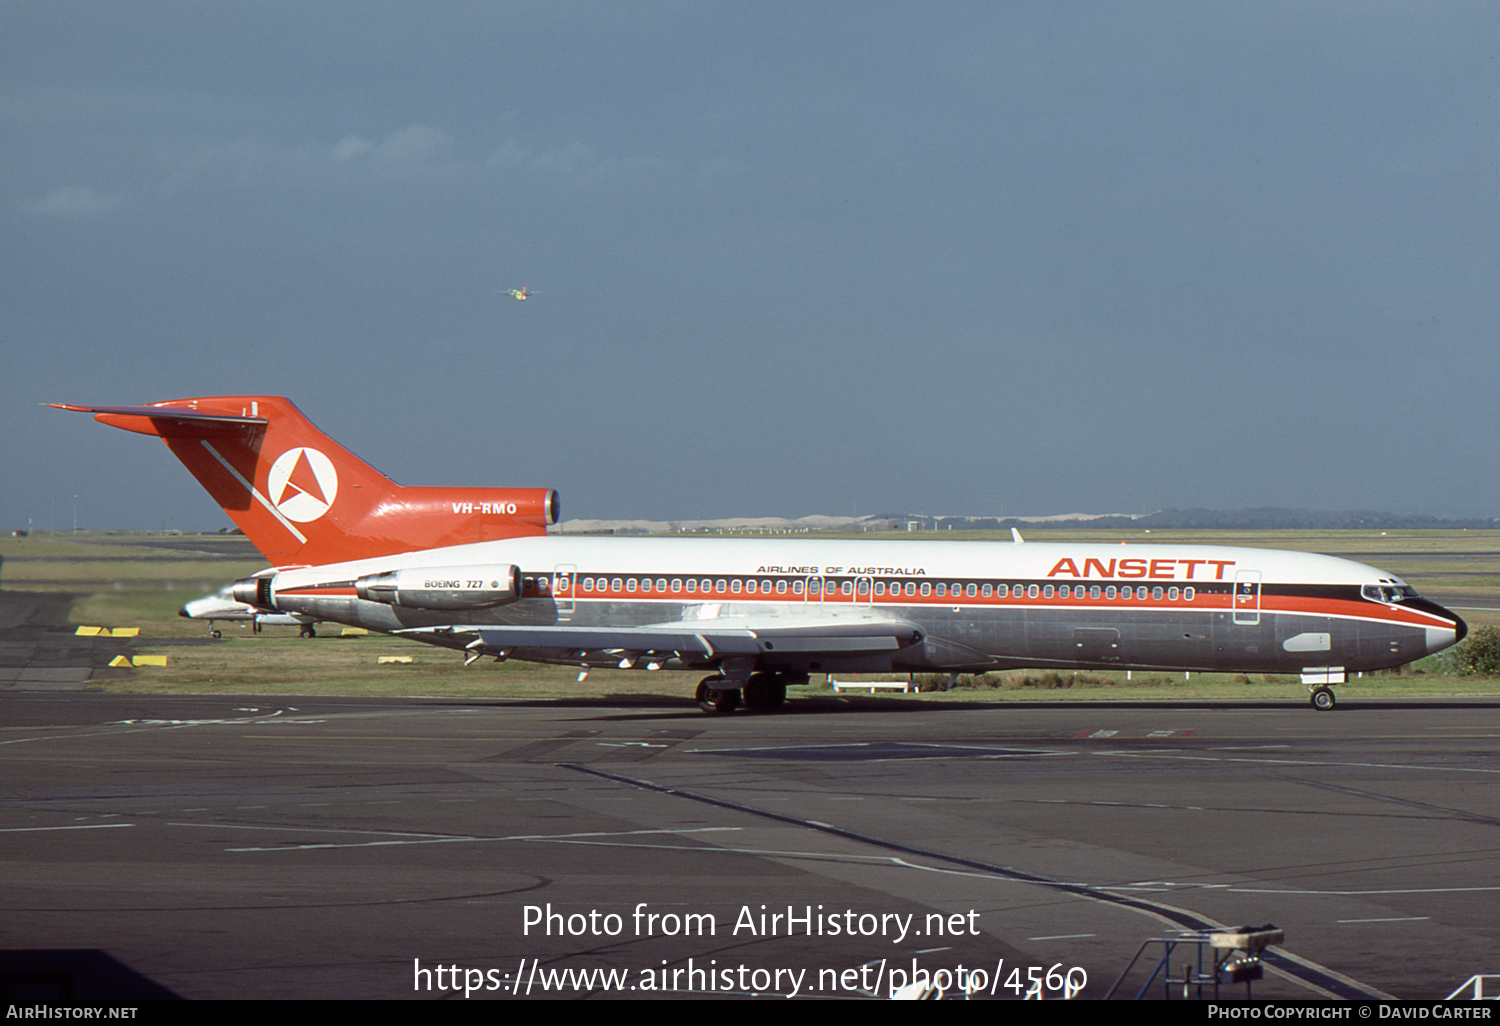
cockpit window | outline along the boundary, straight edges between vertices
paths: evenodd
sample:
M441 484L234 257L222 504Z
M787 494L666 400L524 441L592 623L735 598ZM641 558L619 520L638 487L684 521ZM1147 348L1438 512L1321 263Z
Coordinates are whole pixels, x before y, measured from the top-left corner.
M1405 585L1368 584L1362 587L1362 597L1370 601L1391 604L1418 597L1417 592L1412 587Z

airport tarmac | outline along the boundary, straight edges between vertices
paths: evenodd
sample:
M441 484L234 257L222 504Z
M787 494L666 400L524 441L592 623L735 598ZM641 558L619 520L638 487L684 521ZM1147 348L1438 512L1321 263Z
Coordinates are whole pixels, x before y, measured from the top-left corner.
M1013 998L1029 975L1085 982L1081 997L1103 997L1144 941L1194 929L1274 923L1286 933L1255 996L1443 998L1475 973L1500 971L1500 931L1495 924L1500 817L1497 700L1343 701L1333 714L1316 714L1302 701L1239 704L1041 703L980 706L799 699L777 714L713 717L670 703L195 697L11 691L0 697L5 949L99 950L155 984L187 998L452 998L476 982L472 996L595 997L766 993L845 998L888 990L900 972L949 970L993 997Z

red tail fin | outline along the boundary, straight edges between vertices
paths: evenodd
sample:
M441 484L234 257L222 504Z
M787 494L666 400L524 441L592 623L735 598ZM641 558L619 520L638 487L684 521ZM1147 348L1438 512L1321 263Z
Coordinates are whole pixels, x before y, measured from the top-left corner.
M542 534L558 517L557 493L549 489L400 487L318 430L285 397L233 396L186 399L139 406L87 406L52 404L58 408L93 413L98 421L127 430L160 437L266 558L275 565L320 564L500 538Z

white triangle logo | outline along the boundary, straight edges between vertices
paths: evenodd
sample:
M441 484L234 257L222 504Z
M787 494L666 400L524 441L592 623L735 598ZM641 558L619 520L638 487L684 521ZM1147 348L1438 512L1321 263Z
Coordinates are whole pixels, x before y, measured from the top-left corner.
M332 461L318 449L299 447L283 453L272 465L268 473L267 490L271 502L284 517L294 522L308 522L323 516L333 504L338 492L338 476Z

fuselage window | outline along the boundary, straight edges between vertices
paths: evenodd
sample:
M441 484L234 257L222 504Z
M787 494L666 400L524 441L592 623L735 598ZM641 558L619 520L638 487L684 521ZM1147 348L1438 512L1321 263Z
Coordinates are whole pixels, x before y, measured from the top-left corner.
M1193 602L1195 595L1195 589L1191 587L1185 587L1183 590L1183 599L1188 602Z
M852 582L845 580L847 581L842 582L841 589L841 593L846 596L851 595L853 591L853 587Z
M658 579L656 582L656 590L660 593L665 593L667 589L667 581L664 579Z
M712 591L712 581L706 580L701 581L699 586L701 592L708 593Z
M1120 597L1124 600L1128 601L1133 597L1132 588L1128 587L1120 588Z
M1009 597L1009 588L1008 584L1000 584L996 586L996 595L1000 598L1005 598Z
M1114 600L1117 595L1117 588L1112 585L1105 587L1104 597L1108 600Z
M956 583L951 586L951 593L955 598L963 594L963 585Z
M991 597L993 592L993 586L986 582L981 589L981 593L982 597L987 598Z
M649 578L640 580L640 588L642 592L648 593L652 591L652 583Z
M1151 598L1156 601L1161 601L1165 592L1161 586L1157 586L1152 589Z
M1101 596L1101 586L1095 585L1090 588L1089 594L1089 598L1093 600L1098 600Z
M932 590L932 585L928 582L923 582L920 587L920 592L923 597L926 597L930 595Z
M638 585L637 579L631 578L626 580L626 591L632 593L637 591Z
M681 579L673 579L671 582L671 592L676 593L681 592L682 588L682 583Z
M859 596L868 596L870 593L870 581L867 579L859 579L856 583L856 591Z
M590 593L593 589L593 578L585 578L582 584L583 590Z
M935 585L935 592L937 596L941 597L946 595L946 585L940 582Z
M820 593L821 589L821 579L817 578L813 578L807 581L807 587L809 595L815 595Z
M915 582L906 582L904 589L904 594L907 596L914 596L916 592L916 586Z
M877 597L885 595L885 582L881 581L882 582L876 582L874 592Z
M1179 596L1179 590L1175 585L1167 590L1167 596L1169 600L1176 601Z
M1042 597L1049 599L1053 598L1055 594L1055 590L1053 585L1050 584L1043 587Z
M1136 598L1143 601L1147 599L1148 595L1148 588L1141 584L1136 590Z
M685 588L688 593L695 593L697 584L696 579L688 579L685 583Z
M785 594L787 590L787 583L784 579L776 581L776 594Z
M976 585L971 583L967 587L966 592L968 597L975 597L978 593L978 589Z
M739 579L735 579L730 584L730 592L734 594L739 594L742 590L742 583Z
M1032 584L1027 588L1028 597L1034 599L1038 597L1040 593L1038 585Z
M715 590L720 593L725 593L728 589L727 581L721 579L716 582Z
M803 593L803 586L804 582L800 581L795 581L792 585L793 594L797 594L799 595Z
M619 578L614 578L611 583L611 590L616 593L618 593L623 590L623 581Z

